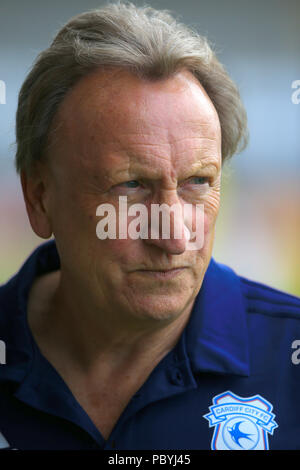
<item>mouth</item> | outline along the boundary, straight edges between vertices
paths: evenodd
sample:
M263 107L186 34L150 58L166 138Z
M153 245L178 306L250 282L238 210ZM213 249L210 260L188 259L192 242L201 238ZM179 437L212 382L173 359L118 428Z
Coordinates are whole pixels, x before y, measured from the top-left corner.
M163 280L171 279L176 277L183 273L186 269L185 267L180 267L182 268L175 268L167 270L138 270L137 272L145 276L158 279Z

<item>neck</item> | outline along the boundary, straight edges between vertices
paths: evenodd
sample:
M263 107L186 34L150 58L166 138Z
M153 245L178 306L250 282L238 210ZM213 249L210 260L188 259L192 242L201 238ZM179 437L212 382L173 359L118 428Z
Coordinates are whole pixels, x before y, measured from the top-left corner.
M105 308L87 300L86 294L73 286L59 271L52 278L51 299L45 304L49 306L47 314L41 316L39 321L32 320L32 329L41 348L42 352L55 364L60 363L62 369L75 368L80 373L93 375L100 372L105 375L112 375L121 373L126 370L144 370L151 369L174 347L187 323L193 306L194 298L176 318L161 319L134 317L127 312L121 311L114 308Z

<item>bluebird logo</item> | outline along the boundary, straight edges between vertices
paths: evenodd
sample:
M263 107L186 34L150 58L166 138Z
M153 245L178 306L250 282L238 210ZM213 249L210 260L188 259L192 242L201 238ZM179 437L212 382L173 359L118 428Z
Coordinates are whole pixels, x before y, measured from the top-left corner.
M268 434L272 435L274 431L278 426L274 419L275 415L272 412L273 406L266 400L259 395L246 398L239 397L230 391L227 391L218 395L213 398L213 405L209 408L211 412L203 416L209 421L209 427L215 427L211 445L212 450L269 450L268 438Z

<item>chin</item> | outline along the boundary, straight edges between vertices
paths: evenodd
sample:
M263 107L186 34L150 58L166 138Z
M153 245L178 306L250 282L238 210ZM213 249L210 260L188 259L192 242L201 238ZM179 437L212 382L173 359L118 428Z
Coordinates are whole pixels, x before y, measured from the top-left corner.
M141 318L147 319L151 319L161 321L171 321L180 316L184 312L191 302L192 298L187 298L186 295L182 296L174 295L159 295L145 295L138 303L138 299L136 299L134 305L131 307L136 307L134 310L134 316Z

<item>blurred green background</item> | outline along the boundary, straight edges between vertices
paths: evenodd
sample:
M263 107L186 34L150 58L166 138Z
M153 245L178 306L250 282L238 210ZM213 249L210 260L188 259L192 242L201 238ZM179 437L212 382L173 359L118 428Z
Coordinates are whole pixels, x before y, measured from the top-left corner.
M238 85L248 113L250 136L249 147L225 166L223 172L222 203L217 225L215 245L213 255L217 261L227 264L244 276L300 296L300 106L292 103L292 82L300 79L300 30L298 22L300 17L300 0L289 0L282 2L278 0L252 1L235 0L185 1L160 0L147 3L154 7L169 9L183 21L207 36L216 47L219 57ZM43 241L32 232L26 213L19 180L14 169L14 124L18 92L26 74L37 54L48 45L51 39L64 22L77 13L100 6L101 2L89 0L54 0L50 3L30 0L25 3L15 0L0 4L0 79L6 83L6 103L0 105L0 283L4 282L17 271L33 249Z

